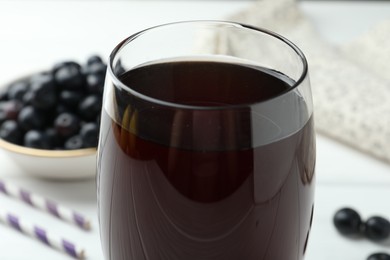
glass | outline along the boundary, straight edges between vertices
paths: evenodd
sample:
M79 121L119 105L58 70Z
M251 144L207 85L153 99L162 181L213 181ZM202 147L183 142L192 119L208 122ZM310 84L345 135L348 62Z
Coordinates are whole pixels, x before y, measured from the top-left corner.
M120 43L111 54L106 78L98 153L98 199L101 240L105 259L116 260L189 260L194 259L231 260L284 260L303 259L313 216L314 195L315 139L313 124L313 107L306 59L300 50L288 40L272 32L236 23L217 21L191 21L161 25L136 33Z

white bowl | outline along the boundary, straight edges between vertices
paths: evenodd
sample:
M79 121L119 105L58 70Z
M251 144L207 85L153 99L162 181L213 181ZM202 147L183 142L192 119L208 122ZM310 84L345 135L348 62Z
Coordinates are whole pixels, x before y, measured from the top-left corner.
M10 143L0 138L0 148L4 150L7 155L26 173L34 176L61 180L84 179L94 177L96 172L96 148L91 148L72 150L44 150L24 147Z

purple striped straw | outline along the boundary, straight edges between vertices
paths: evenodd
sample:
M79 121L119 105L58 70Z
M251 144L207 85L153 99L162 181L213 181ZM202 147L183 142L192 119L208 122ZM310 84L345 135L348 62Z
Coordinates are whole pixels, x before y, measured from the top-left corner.
M74 244L66 239L60 238L55 239L52 235L49 236L47 232L42 228L38 226L28 224L21 221L20 218L13 214L9 213L0 212L0 221L16 230L33 238L37 239L46 245L50 247L58 250L63 252L76 259L85 259L85 254L84 250L80 249Z
M29 205L47 212L52 215L60 219L76 225L81 228L88 231L91 227L91 223L89 220L79 213L50 200L26 190L20 188L14 185L7 183L0 179L0 193L16 198Z

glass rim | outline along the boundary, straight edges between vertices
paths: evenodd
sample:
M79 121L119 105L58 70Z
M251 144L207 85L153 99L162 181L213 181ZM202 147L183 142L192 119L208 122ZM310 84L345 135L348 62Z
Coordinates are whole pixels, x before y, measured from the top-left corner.
M307 76L308 72L308 65L307 60L304 54L297 45L285 37L277 33L270 30L242 23L222 20L188 20L186 21L182 21L166 23L150 27L137 32L129 36L123 40L114 48L109 57L108 68L108 72L115 86L125 90L129 93L141 99L157 105L179 109L202 110L216 110L233 109L249 107L258 104L266 103L289 93L293 91L300 86ZM119 52L132 41L141 35L159 28L183 24L203 24L222 24L250 30L256 32L266 34L279 40L284 43L296 53L302 63L303 68L301 74L291 87L284 91L268 99L254 102L230 105L231 104L213 106L197 105L190 105L167 101L149 96L135 90L123 83L115 74L113 68L114 60Z

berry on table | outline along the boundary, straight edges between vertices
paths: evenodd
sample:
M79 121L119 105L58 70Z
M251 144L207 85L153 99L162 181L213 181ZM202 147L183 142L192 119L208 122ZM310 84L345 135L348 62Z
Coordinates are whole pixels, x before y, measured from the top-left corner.
M390 255L386 253L375 253L371 255L366 259L369 260L390 260Z
M362 222L360 215L354 210L350 208L343 208L339 210L338 210L334 216L333 221L334 224L337 229L341 234L348 235L356 235L360 233Z
M368 238L372 240L377 241L383 240L388 238L390 234L390 222L386 219L382 217L377 216L373 216L373 217L368 218L366 222L364 224L364 235Z

